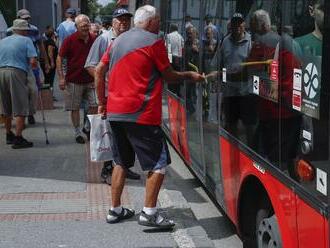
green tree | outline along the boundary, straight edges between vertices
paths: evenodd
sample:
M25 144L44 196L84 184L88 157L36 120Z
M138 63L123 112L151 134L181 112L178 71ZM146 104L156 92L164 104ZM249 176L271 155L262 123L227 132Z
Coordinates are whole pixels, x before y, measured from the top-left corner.
M99 11L99 10L102 6L96 2L98 1L96 0L82 0L81 3L81 11L84 15L85 14L90 17L91 20L94 20L97 15L98 17Z
M107 16L111 15L116 7L116 2L111 2L109 3L103 7L100 8L99 13L100 16Z

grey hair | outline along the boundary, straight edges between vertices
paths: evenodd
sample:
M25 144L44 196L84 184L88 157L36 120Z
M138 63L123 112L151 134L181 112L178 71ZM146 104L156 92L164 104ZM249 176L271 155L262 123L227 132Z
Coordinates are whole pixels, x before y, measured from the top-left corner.
M269 28L271 27L271 20L268 12L262 9L255 11L252 16L253 19L254 17L257 22L257 26L258 30L261 30L263 26L263 25Z
M136 10L134 17L134 25L138 27L143 26L151 19L155 17L156 17L157 13L156 8L150 5L144 5Z
M88 16L83 14L78 14L80 15L76 16L75 20L75 24L78 25L81 21L86 20L90 23L90 20Z

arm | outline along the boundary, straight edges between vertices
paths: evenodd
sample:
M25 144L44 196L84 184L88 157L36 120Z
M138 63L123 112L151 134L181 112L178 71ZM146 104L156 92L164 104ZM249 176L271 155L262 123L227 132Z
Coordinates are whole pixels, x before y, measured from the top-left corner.
M101 61L97 66L95 69L95 83L97 91L98 102L99 106L98 113L101 113L105 114L106 109L105 108L106 104L105 89L105 77L107 70L107 65Z
M55 60L54 56L54 52L55 48L54 46L48 46L48 54L50 61L50 66L52 69L55 68L54 60Z
M46 51L43 43L42 40L39 40L37 44L42 57L43 57L43 58L45 62L45 71L48 72L50 68L50 65L47 54L46 55Z
M36 57L31 57L30 59L29 57L29 62L30 64L32 69L37 69L38 67L38 62Z
M95 79L96 77L95 72L96 74L96 69L97 68L90 66L85 68L90 75Z
M171 83L179 83L181 79L182 80L189 80L194 82L203 81L205 80L205 76L202 75L196 72L190 71L179 72L174 70L171 65L163 71L162 72L162 77L166 80L167 80Z
M57 58L56 62L57 72L59 79L59 88L62 90L66 89L65 88L65 84L66 84L64 75L62 67L62 60L63 60L61 56L58 55Z

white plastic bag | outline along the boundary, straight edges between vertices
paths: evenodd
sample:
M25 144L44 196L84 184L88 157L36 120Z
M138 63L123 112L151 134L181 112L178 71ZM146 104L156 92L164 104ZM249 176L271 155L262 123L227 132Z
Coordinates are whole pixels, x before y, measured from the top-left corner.
M98 114L94 115L88 115L88 117L90 121L91 126L90 135L90 153L91 161L95 162L106 161L112 160L113 156L112 157L111 140L110 142L111 137L110 124L106 119L102 119L102 115Z

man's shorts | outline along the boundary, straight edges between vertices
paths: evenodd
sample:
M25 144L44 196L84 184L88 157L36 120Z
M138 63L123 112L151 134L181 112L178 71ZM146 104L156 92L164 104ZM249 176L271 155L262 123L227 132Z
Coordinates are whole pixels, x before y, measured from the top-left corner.
M27 79L27 74L25 71L11 67L7 67L5 68L0 68L0 115L11 116L28 116L29 112L29 107Z
M111 139L113 154L113 159L116 164L121 165L127 168L134 166L135 158L135 154L136 154L143 171L147 171L161 169L165 167L171 163L170 155L168 149L164 133L159 126L136 124L138 123L124 122L120 122L110 121L111 131L112 132Z
M64 93L65 107L66 111L79 110L80 106L83 100L87 101L89 107L97 107L96 99L96 95L94 85L93 83L84 84L80 84L68 83L66 86Z

